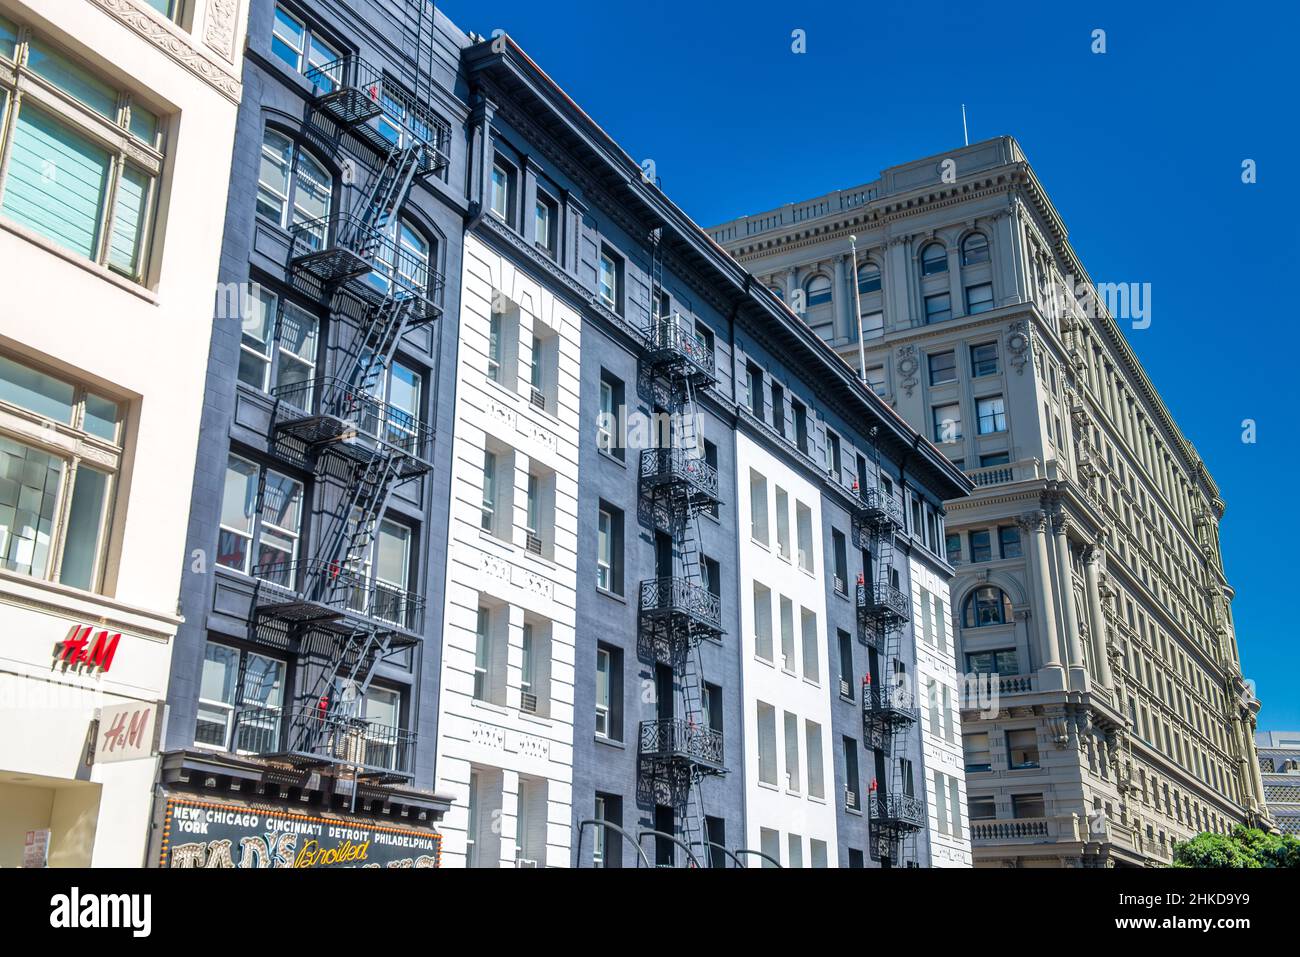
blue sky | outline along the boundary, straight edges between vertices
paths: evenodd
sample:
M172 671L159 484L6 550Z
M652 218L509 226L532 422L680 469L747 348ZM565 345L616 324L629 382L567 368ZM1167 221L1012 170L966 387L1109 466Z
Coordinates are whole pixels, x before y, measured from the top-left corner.
M1296 335L1300 149L1293 38L1300 23L1295 4L1219 6L1180 3L1165 14L1130 3L959 3L763 2L625 3L450 0L439 5L461 28L485 34L503 28L636 159L654 158L665 191L702 226L873 179L885 167L961 145L960 103L966 102L971 141L1007 133L1016 136L1069 229L1071 241L1095 281L1152 283L1152 324L1126 333L1153 382L1216 478L1229 507L1221 531L1244 670L1259 685L1261 729L1300 729L1300 660L1295 641L1296 554L1278 504L1294 500L1286 478L1300 462L1287 432L1297 403ZM1245 158L1257 162L1258 183L1243 185L1240 169ZM1106 30L1106 54L1091 53L1093 29ZM794 29L806 31L807 53L790 52ZM1257 442L1242 443L1242 420L1256 420Z

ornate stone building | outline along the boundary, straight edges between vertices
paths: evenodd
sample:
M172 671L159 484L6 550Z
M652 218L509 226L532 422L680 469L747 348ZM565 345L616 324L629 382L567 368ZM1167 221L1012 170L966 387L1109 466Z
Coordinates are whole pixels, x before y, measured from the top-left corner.
M1015 140L1005 136L888 169L874 182L724 223L708 231L836 348L900 414L941 446L978 486L972 497L948 503L945 553L958 574L952 589L961 670L967 674L961 721L976 866L1146 865L1167 862L1174 843L1206 830L1225 831L1238 821L1267 820L1252 737L1258 705L1242 676L1217 532L1225 507L1204 463L1176 425L1126 340L1118 322L1149 323L1149 291L1124 285L1093 284L1068 241L1067 230Z

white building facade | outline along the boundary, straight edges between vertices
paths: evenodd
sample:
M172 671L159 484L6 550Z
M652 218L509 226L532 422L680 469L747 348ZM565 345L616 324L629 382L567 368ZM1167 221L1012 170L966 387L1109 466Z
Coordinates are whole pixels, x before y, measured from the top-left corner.
M437 757L438 790L455 801L443 827L445 866L567 866L569 862L573 735L574 614L577 549L577 485L579 321L576 311L469 232L465 244L453 475Z
M138 866L143 865L179 590L193 470L237 103L245 3L198 1L182 4L96 0L4 0L0 5L0 271L9 281L0 327L0 625L9 637L0 656L0 717L8 731L0 742L0 866Z
M741 670L744 701L746 843L787 867L837 867L835 773L827 761L832 757L830 667L826 637L826 553L822 540L821 490L741 431L736 433L736 477L739 553Z

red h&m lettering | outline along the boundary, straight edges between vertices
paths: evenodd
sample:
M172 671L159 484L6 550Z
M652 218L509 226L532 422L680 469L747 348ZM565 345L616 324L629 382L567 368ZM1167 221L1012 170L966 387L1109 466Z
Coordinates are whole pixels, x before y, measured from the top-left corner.
M62 643L62 652L59 657L59 661L73 667L86 666L99 668L102 672L110 669L121 634L115 633L111 635L105 630L100 630L92 646L89 641L94 626L75 627L71 636Z

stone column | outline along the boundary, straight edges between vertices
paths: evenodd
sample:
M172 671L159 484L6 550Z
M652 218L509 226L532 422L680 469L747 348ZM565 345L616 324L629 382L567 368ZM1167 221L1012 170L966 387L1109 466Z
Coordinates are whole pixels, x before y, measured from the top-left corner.
M1113 691L1114 687L1112 670L1109 662L1108 629L1100 597L1099 569L1101 550L1098 545L1089 545L1084 549L1083 556L1085 576L1091 623L1090 629L1092 649L1097 666L1097 677L1103 688Z
M1065 687L1065 676L1060 657L1055 622L1055 615L1049 578L1050 570L1046 529L1048 518L1044 511L1036 510L1022 517L1021 526L1032 539L1029 550L1033 586L1034 614L1039 623L1038 631L1040 655L1040 688L1044 690L1057 690Z
M793 309L796 301L795 291L799 288L798 281L798 267L792 266L787 269L786 281L785 298L786 305Z
M1068 660L1070 689L1081 691L1087 690L1088 682L1079 630L1079 621L1074 600L1072 566L1067 530L1068 520L1063 511L1058 511L1053 519L1059 577L1065 644Z

